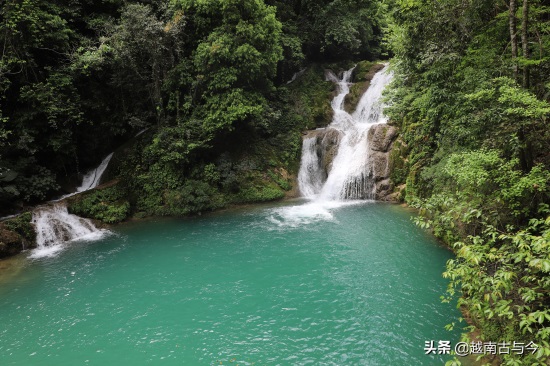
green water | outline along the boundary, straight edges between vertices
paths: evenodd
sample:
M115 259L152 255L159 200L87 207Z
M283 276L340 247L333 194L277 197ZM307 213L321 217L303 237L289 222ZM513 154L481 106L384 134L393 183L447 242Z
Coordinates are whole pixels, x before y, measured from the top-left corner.
M424 354L424 341L429 340L458 340L459 330L448 332L443 327L460 315L454 305L442 304L439 297L445 293L446 282L441 276L445 262L452 255L410 222L410 212L398 206L372 203L340 207L282 206L258 207L215 214L193 219L166 219L127 224L116 228L116 235L91 243L73 243L54 257L27 260L24 270L0 284L0 365L138 365L142 364L189 365L442 365L447 358Z

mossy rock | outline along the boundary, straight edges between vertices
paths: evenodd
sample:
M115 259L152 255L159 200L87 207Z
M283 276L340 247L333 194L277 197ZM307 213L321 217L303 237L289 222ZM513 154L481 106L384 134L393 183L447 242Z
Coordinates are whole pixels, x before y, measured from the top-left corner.
M0 258L15 255L25 249L36 247L36 233L34 227L31 222L32 218L32 214L29 211L12 219L10 219L0 223Z
M5 221L4 224L6 228L17 233L23 238L29 242L34 242L36 238L36 233L33 224L31 223L32 219L32 212L26 212L14 218Z
M366 61L359 62L354 70L353 79L354 84L351 85L350 91L346 96L344 100L344 108L348 113L352 113L356 108L359 101L370 85L370 83L375 74L383 68L385 64Z
M17 254L24 249L23 238L15 232L5 228L4 224L0 224L0 257L5 257Z

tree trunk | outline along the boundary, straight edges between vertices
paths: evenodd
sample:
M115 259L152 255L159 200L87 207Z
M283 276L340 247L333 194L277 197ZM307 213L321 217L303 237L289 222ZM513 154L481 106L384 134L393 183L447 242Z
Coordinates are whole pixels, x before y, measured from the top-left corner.
M517 63L518 47L517 37L516 16L516 11L517 9L515 0L510 0L509 11L509 27L511 43L512 58L514 79L517 81L518 75L518 67Z
M528 0L523 0L522 15L522 21L521 30L523 57L526 60L528 60L530 56L529 54L528 37L528 25L529 7ZM525 65L523 69L523 84L524 88L529 88L530 84L529 66Z
M521 167L524 172L528 172L533 166L532 147L530 140L526 136L525 128L521 122L518 136L521 145L520 154L520 161ZM529 58L528 35L528 25L529 7L528 0L523 0L522 12L521 35L523 58L526 62ZM523 77L522 84L525 89L529 88L530 81L529 80L529 66L525 65L523 68ZM516 81L517 79L517 62L515 65ZM516 40L516 56L517 54L517 38Z

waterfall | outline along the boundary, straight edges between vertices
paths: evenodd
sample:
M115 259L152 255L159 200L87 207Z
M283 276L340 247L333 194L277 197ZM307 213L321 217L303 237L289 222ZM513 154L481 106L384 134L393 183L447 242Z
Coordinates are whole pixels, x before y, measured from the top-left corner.
M293 75L290 80L287 81L286 84L290 84L294 82L297 78L304 74L304 73L306 70L306 68L302 68L301 70L293 74Z
M34 224L37 235L36 240L37 247L30 256L36 258L48 256L52 256L63 248L64 243L76 240L97 240L105 236L110 231L99 229L95 226L92 221L69 213L66 204L63 200L67 198L94 188L99 185L101 178L109 163L113 155L113 152L103 159L99 166L86 173L83 178L82 183L74 193L68 194L61 197L35 209L32 214L32 223Z
M306 137L303 141L301 163L298 178L298 183L302 196L309 198L314 198L318 193L322 187L322 182L323 182L320 158L317 152L317 138L315 137Z
M63 243L76 240L96 240L101 238L109 232L106 230L99 229L89 220L69 213L64 202L55 202L36 208L33 212L32 219L37 235L36 239L37 247L30 256L35 258L39 257L50 256L57 252L63 248Z
M331 124L322 132L317 132L316 136L304 138L303 145L301 163L298 179L299 188L302 195L307 198L325 201L337 201L349 199L375 199L375 188L376 164L373 164L369 146L369 131L373 125L387 123L387 118L383 115L381 98L383 89L391 81L392 75L385 66L382 70L375 74L368 89L361 98L355 111L351 115L344 110L344 100L349 91L353 68L345 72L340 80L332 72L327 72L327 79L333 81L337 84L337 94L331 103L334 114ZM324 146L326 135L332 131L338 133L340 137L336 153L331 162L330 171L323 171L323 165L320 160L320 151L327 150Z
M75 192L63 195L60 197L49 202L58 202L63 200L94 188L98 186L101 180L102 176L106 169L113 155L113 152L106 157L102 160L99 166L87 172L83 177L81 185L77 187Z
M103 159L99 166L91 170L84 175L81 186L77 187L77 192L81 192L89 190L96 187L100 182L101 178L111 159L114 153L110 153L107 157Z

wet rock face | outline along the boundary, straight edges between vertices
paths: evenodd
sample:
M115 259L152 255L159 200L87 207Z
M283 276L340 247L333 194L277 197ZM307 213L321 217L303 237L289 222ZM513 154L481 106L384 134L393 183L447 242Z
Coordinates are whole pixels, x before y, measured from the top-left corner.
M369 146L371 150L375 151L384 152L388 152L392 143L397 135L397 130L395 127L384 124L379 124L374 126L369 130L368 134Z
M387 178L390 175L389 168L388 154L383 152L375 151L371 151L369 157L369 165L372 172L372 176L375 182L377 182Z
M388 201L393 200L391 194L393 190L393 184L390 179L390 163L389 165L391 147L397 136L398 132L395 127L384 124L379 124L371 127L368 133L368 145L370 150L369 159L369 164L372 170L372 174L375 182L375 195L377 200Z
M320 163L323 176L323 183L327 178L332 168L332 163L337 153L339 143L342 137L342 132L332 128L325 128L312 131L309 132L306 137L316 137L316 152Z
M323 168L327 175L327 177L332 167L332 163L337 153L339 143L342 137L342 133L340 131L330 128L328 128L323 131L323 133L319 133L317 137L319 150L318 153L321 158L321 163Z

